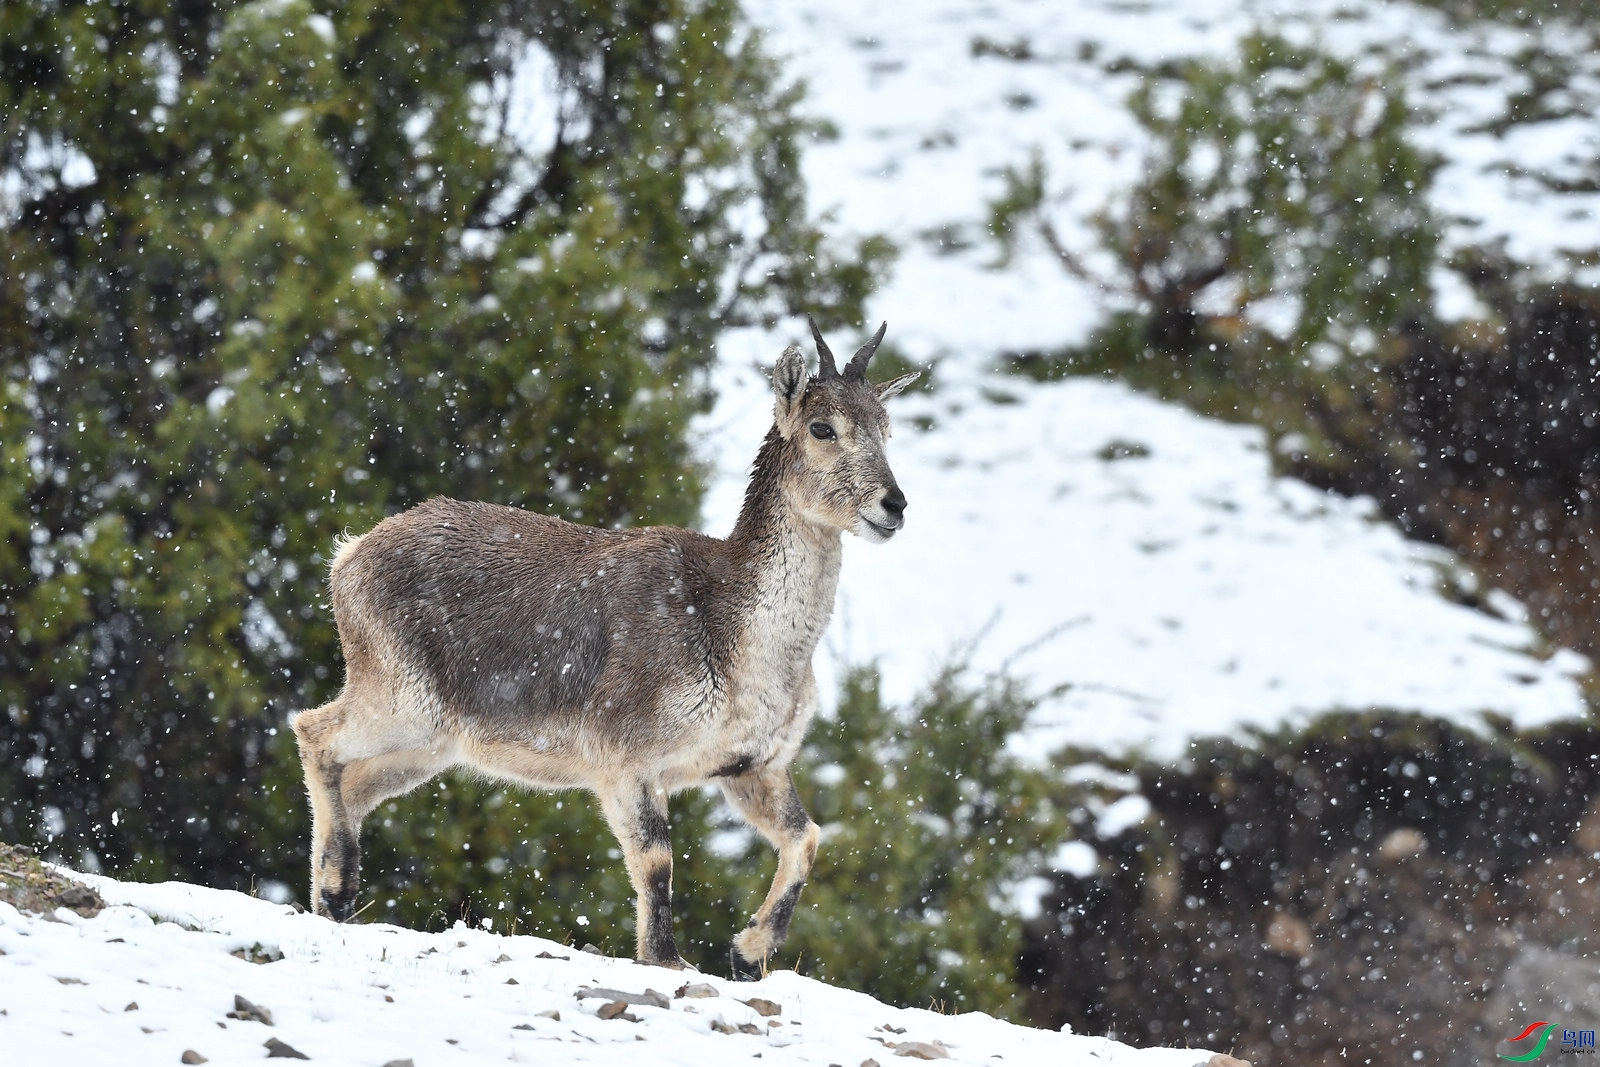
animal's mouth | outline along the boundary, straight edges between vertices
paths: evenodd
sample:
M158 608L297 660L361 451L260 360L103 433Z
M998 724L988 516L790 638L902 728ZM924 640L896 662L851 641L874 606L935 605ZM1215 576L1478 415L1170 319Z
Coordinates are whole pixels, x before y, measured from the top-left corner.
M903 523L898 523L894 525L885 525L876 521L864 514L858 512L858 517L869 532L881 541L886 541L894 535Z

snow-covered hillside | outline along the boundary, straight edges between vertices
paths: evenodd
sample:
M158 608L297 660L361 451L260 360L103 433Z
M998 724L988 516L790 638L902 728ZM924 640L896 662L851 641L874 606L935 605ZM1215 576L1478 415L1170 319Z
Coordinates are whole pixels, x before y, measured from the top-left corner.
M464 926L431 935L384 925L344 926L247 896L175 883L142 885L84 876L111 905L90 919L63 909L37 917L0 902L0 1062L18 1067L168 1067L181 1063L231 1064L299 1054L317 1063L433 1067L506 1062L615 1065L858 1064L901 1057L973 1064L1123 1065L1127 1067L1197 1067L1211 1055L1194 1049L1137 1050L1104 1039L1034 1030L981 1016L898 1008L785 971L749 985L607 958L534 937L501 935Z
M1015 669L1047 693L1036 740L1180 753L1187 738L1334 708L1385 706L1473 721L1487 709L1526 724L1585 713L1582 657L1545 648L1510 596L1476 588L1448 554L1402 539L1368 502L1340 499L1273 476L1262 432L1218 423L1098 381L1038 385L989 372L999 352L1079 343L1107 310L1106 297L1032 249L1001 270L983 238L987 199L1000 193L999 168L1042 150L1062 196L1057 218L1067 242L1093 255L1089 217L1136 177L1143 135L1123 103L1134 82L1125 65L1225 53L1268 15L1246 0L1052 3L1006 0L883 5L751 3L772 47L810 87L810 108L840 134L810 150L805 165L814 205L837 212L838 234L887 233L902 249L893 277L869 306L904 354L937 367L938 393L895 401L899 425L890 458L910 501L905 533L882 548L851 543L822 674L846 662L880 661L890 695L905 698L944 657L975 641L974 665ZM1270 27L1356 57L1405 59L1408 92L1433 119L1417 135L1447 158L1435 194L1453 245L1508 236L1520 256L1554 263L1565 244L1597 243L1593 194L1548 190L1529 175L1568 173L1596 131L1560 123L1485 132L1527 82L1520 49L1571 47L1520 31L1453 27L1436 11L1407 4L1342 2L1299 4ZM771 416L763 375L785 343L802 340L800 323L770 335L743 333L724 339L718 409L703 422L704 452L717 468L705 526L718 533L732 526L749 461ZM1600 64L1578 55L1572 99L1600 94ZM1440 298L1461 304L1465 286L1439 271ZM861 337L833 336L833 348L848 352ZM1486 600L1493 613L1461 603Z

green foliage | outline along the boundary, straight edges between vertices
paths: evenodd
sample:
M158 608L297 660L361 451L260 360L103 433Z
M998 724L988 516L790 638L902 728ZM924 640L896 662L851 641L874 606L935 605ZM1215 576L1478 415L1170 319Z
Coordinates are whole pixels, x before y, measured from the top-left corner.
M1048 177L1039 158L1008 172L1005 191L991 207L991 228L1007 252L1027 233L1038 231L1067 268L1125 296L1128 304L1082 352L1020 361L1036 377L1086 371L1110 372L1214 414L1259 421L1279 432L1300 432L1313 442L1362 436L1379 365L1390 357L1387 342L1400 323L1430 306L1429 274L1436 264L1438 238L1425 195L1437 163L1406 140L1407 109L1390 73L1366 74L1322 52L1297 48L1268 32L1247 36L1234 63L1190 63L1176 79L1149 78L1133 95L1130 105L1153 141L1145 176L1119 207L1098 221L1101 240L1117 266L1114 278L1099 277L1057 238L1051 222Z
M975 687L961 666L947 667L907 709L897 709L883 702L874 672L858 669L847 675L837 716L815 724L796 773L801 792L823 830L822 845L784 953L806 971L893 1002L1019 1017L1012 965L1020 946L1021 921L1008 895L1017 883L1041 869L1064 834L1066 813L1052 803L1048 774L1024 761L1008 744L1033 705L1013 682L995 678Z
M1441 10L1457 23L1464 25L1492 21L1545 30L1553 24L1563 24L1568 32L1581 32L1592 25L1593 11L1590 0L1420 0L1424 4Z
M1132 96L1131 108L1156 141L1148 178L1134 189L1125 213L1103 219L1105 242L1130 271L1134 289L1151 303L1155 315L1220 314L1193 305L1204 289L1223 280L1222 314L1247 316L1268 299L1296 303L1282 340L1297 355L1326 340L1347 351L1358 333L1393 321L1409 308L1424 305L1438 241L1423 198L1434 165L1405 139L1406 108L1399 92L1368 76L1325 54L1296 49L1281 38L1259 33L1243 40L1237 66L1190 66L1177 102L1161 82L1147 82Z
M720 328L808 308L825 322L854 317L888 250L879 242L834 254L808 218L797 169L797 89L783 85L730 1L655 0L558 4L325 2L61 4L24 0L0 7L0 759L0 833L129 874L241 886L268 876L303 885L307 821L284 714L329 698L339 681L337 645L321 584L330 539L435 494L506 501L592 523L686 522L695 516L701 482L685 437L686 420L708 402L704 373ZM510 85L523 60L548 71L552 129L530 134L515 120ZM452 785L462 819L481 824L493 790Z

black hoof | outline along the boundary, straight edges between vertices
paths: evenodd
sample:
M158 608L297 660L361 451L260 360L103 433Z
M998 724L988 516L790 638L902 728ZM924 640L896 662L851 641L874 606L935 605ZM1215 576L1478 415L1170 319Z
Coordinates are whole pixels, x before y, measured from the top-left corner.
M730 948L730 959L733 978L738 981L758 981L764 977L764 969L760 963L748 960L735 948Z
M321 893L322 912L336 922L345 922L351 919L355 912L355 894L337 894L326 890Z

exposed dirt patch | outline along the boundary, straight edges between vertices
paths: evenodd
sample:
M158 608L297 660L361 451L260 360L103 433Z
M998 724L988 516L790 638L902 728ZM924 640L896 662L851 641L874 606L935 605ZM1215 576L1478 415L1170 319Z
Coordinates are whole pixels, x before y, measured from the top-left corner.
M107 905L94 889L64 876L43 862L27 847L0 843L0 899L22 911L45 914L64 907L86 917L92 917Z
M1507 728L1479 733L1410 715L1329 715L1307 730L1199 749L1188 767L1132 766L1152 812L1140 825L1101 837L1092 822L1080 831L1102 859L1092 876L1059 875L1040 917L1028 925L1021 962L1035 1023L1115 1036L1138 1045L1185 1043L1223 1049L1256 1063L1339 1064L1353 1059L1378 1067L1406 1067L1419 1062L1455 1067L1492 1062L1524 1018L1591 1020L1600 1009L1600 980L1592 963L1600 939L1600 730L1581 722L1521 733Z

